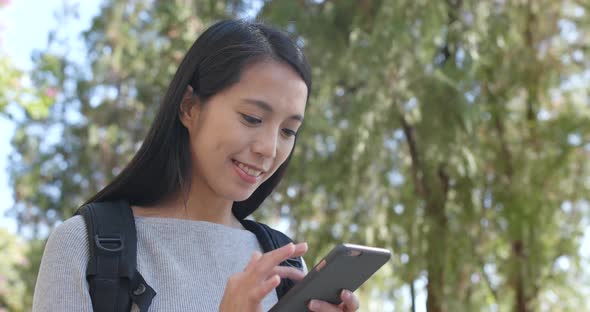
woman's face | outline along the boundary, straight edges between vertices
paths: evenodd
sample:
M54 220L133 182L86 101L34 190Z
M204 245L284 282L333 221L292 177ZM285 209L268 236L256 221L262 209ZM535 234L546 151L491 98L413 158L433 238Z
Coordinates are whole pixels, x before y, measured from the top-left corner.
M211 97L205 105L193 104L181 114L181 121L188 130L193 168L192 187L207 188L217 196L233 201L241 201L246 199L266 180L270 177L288 157L294 145L295 135L301 125L305 109L308 89L304 81L289 65L273 61L265 61L252 64L244 69L239 82Z

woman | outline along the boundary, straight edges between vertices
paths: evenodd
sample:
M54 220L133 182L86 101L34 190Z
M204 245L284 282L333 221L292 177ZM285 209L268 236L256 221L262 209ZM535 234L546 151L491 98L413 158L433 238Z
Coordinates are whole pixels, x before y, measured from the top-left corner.
M277 266L284 260L303 255L307 250L306 243L290 244L263 255L254 235L244 229L239 221L256 210L277 185L285 172L294 147L298 130L301 126L311 86L310 70L303 54L285 34L262 24L228 20L217 23L202 34L190 49L177 70L156 117L142 146L128 166L108 185L88 201L93 202L124 200L131 205L137 228L137 269L158 293L151 304L150 311L254 311L267 310L278 301L273 290L283 277L299 281L305 274L294 268ZM88 243L84 222L80 216L75 216L57 227L49 238L41 265L34 298L34 311L92 311L92 305L85 273L88 260ZM342 291L343 303L338 306L316 300L310 301L309 309L313 311L355 311L359 301L353 293Z

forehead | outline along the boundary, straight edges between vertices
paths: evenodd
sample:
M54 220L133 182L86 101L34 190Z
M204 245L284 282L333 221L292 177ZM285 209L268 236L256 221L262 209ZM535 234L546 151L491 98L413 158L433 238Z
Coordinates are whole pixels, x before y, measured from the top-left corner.
M286 114L304 114L308 92L306 84L297 72L289 65L274 61L265 61L261 62L257 62L245 67L238 82L227 90L229 96L240 98L237 100L249 99L262 101L267 103L272 107L273 111Z

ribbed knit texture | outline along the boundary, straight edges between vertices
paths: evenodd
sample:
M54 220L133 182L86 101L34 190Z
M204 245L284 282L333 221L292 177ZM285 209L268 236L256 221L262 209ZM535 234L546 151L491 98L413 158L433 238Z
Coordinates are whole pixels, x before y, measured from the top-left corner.
M228 279L232 274L243 271L254 251L262 251L255 235L249 231L237 229L214 223L166 218L136 217L138 261L138 270L149 284L157 293L148 311L217 311ZM76 216L67 220L56 228L49 237L42 260L34 295L33 311L93 311L86 278L86 269L89 255L86 228L82 216ZM266 311L277 302L276 292L272 291L262 302L263 310Z

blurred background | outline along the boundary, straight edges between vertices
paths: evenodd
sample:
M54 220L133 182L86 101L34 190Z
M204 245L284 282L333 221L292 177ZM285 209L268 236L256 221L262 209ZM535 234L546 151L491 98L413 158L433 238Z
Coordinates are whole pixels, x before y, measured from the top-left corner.
M340 241L390 248L394 258L359 290L363 311L590 311L590 161L590 2L586 0L281 0L101 0L67 1L0 0L0 277L0 311L29 311L43 245L50 231L118 173L140 145L177 65L196 37L213 22L228 17L255 18L284 28L305 51L313 67L314 88L288 176L254 217L278 227L311 246L305 258L310 266Z

